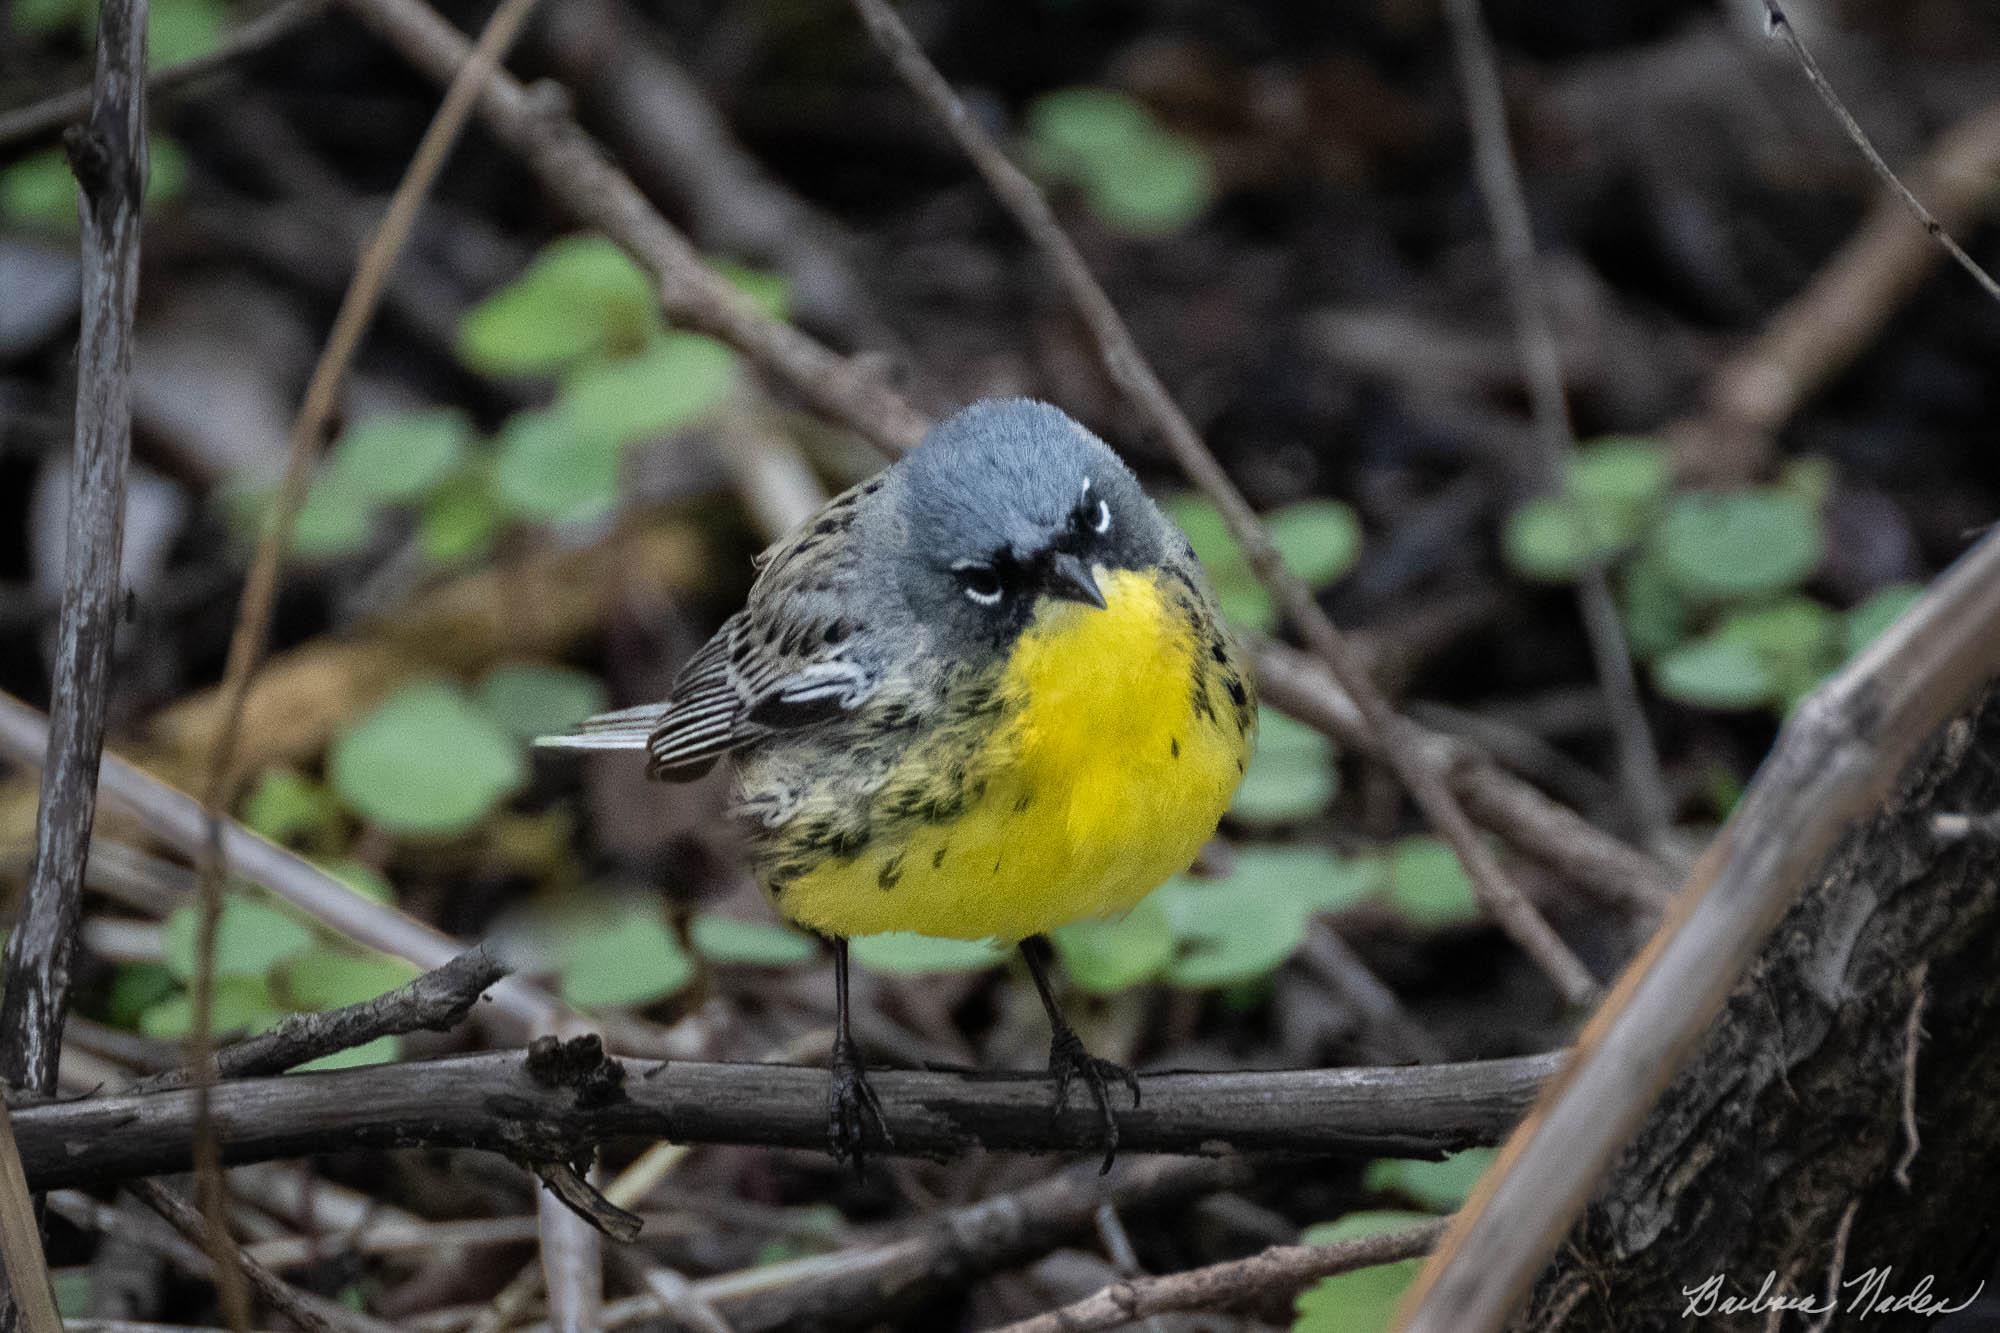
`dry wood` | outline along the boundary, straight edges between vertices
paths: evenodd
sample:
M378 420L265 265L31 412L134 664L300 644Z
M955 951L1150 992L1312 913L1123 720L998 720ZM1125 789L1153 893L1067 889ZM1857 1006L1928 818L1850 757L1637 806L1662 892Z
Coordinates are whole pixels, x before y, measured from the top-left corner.
M557 1076L533 1074L519 1051L226 1082L213 1089L213 1115L224 1161L236 1163L371 1147L480 1147L530 1162L567 1161L609 1137L635 1136L686 1143L736 1143L824 1150L826 1131L826 1072L804 1066L673 1062L621 1071L615 1062L582 1060ZM1560 1059L1550 1054L1476 1063L1255 1073L1143 1075L1141 1107L1120 1113L1121 1140L1128 1152L1321 1154L1428 1156L1495 1141L1511 1126ZM955 1155L972 1148L1096 1153L1101 1126L1094 1110L1075 1103L1055 1117L1046 1076L882 1071L871 1075L902 1154ZM193 1091L171 1090L17 1108L14 1121L27 1176L39 1190L187 1169L194 1119Z
M1567 1069L1511 1140L1428 1267L1404 1327L1426 1333L1473 1333L1500 1327L1524 1297L1616 1152L1626 1144L1788 906L1849 824L1874 807L1916 749L2000 670L2000 531L1990 531L1908 614L1797 710L1739 807L1703 858L1658 933L1587 1028Z

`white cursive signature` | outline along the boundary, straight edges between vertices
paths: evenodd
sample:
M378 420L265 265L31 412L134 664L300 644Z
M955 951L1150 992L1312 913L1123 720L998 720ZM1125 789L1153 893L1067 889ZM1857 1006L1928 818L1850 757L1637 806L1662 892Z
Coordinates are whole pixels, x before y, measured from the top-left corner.
M1726 1274L1713 1274L1697 1285L1683 1288L1683 1319L1721 1315L1768 1315L1777 1311L1817 1316L1841 1312L1860 1320L1875 1315L1909 1314L1932 1319L1966 1310L1983 1291L1983 1280L1968 1297L1958 1301L1933 1293L1934 1276L1924 1275L1907 1292L1893 1293L1889 1290L1893 1267L1870 1268L1840 1284L1844 1297L1830 1295L1790 1294L1778 1290L1776 1272L1767 1272L1756 1291L1748 1295L1725 1295Z

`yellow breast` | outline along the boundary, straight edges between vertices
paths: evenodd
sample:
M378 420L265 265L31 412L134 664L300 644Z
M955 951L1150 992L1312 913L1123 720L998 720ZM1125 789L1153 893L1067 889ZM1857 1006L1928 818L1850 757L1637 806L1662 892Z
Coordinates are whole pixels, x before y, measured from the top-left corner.
M1155 575L1110 570L1099 577L1106 609L1046 601L1012 652L999 688L1002 707L984 749L967 768L975 797L954 821L914 826L848 860L825 863L786 887L781 909L804 925L838 936L902 929L946 937L1017 940L1074 920L1122 912L1188 863L1213 831L1240 779L1255 727L1233 661L1177 588Z

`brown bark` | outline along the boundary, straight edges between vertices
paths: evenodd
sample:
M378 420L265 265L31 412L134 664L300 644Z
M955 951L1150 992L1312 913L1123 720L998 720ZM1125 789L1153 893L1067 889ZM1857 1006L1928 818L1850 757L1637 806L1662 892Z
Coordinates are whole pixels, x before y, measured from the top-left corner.
M1842 837L1605 1183L1514 1327L1524 1329L1770 1328L1768 1309L1690 1309L1685 1290L1721 1274L1721 1295L1753 1299L1770 1273L1770 1294L1836 1302L1829 1328L1850 1325L1870 1270L1891 1270L1880 1291L1903 1296L1928 1275L1933 1296L1956 1303L1973 1295L2000 1255L1991 1199L2000 1154L2000 976L2000 842L1978 827L1938 829L1937 817L2000 809L2000 691L1989 691L1979 707L1950 723L1926 746L1882 808ZM1869 1326L1932 1324L1905 1312L1875 1313ZM1815 1316L1791 1312L1783 1327L1806 1328ZM1913 1098L1916 1142L1905 1125L1906 1100Z

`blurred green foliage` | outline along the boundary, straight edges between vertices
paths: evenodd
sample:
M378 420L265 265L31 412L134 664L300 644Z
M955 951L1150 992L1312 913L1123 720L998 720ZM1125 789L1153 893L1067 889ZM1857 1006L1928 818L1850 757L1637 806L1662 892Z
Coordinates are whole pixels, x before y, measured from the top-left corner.
M1225 616L1235 625L1262 632L1274 631L1280 618L1277 608L1214 504L1198 494L1188 493L1167 497L1162 506L1187 537L1215 590ZM1335 499L1312 499L1283 507L1263 516L1269 536L1288 569L1315 591L1329 586L1350 570L1359 557L1363 541L1359 521L1350 507Z
M1351 1212L1333 1222L1309 1227L1301 1237L1301 1244L1326 1245L1400 1230L1430 1221L1461 1206L1477 1180L1496 1156L1489 1148L1457 1153L1437 1162L1386 1158L1370 1163L1364 1171L1363 1186L1372 1192L1399 1197L1431 1211L1404 1209L1370 1209ZM1397 1304L1422 1267L1422 1259L1408 1259L1324 1278L1298 1296L1293 1333L1381 1333L1391 1327Z
M1214 173L1207 157L1194 142L1159 125L1145 105L1123 93L1101 88L1076 87L1043 94L1029 106L1026 117L1026 157L1043 176L1077 187L1093 214L1105 225L1128 236L1144 238L1173 234L1201 217L1215 196Z
M1574 580L1595 560L1612 572L1628 640L1635 655L1651 664L1653 684L1662 696L1694 706L1723 711L1789 710L1912 602L1920 590L1900 585L1882 590L1845 615L1800 591L1819 563L1826 541L1819 512L1834 484L1830 465L1819 459L1794 460L1776 484L1717 494L1673 489L1667 445L1648 439L1612 438L1586 444L1567 465L1561 494L1532 500L1511 514L1503 534L1503 553L1517 574L1541 582Z

